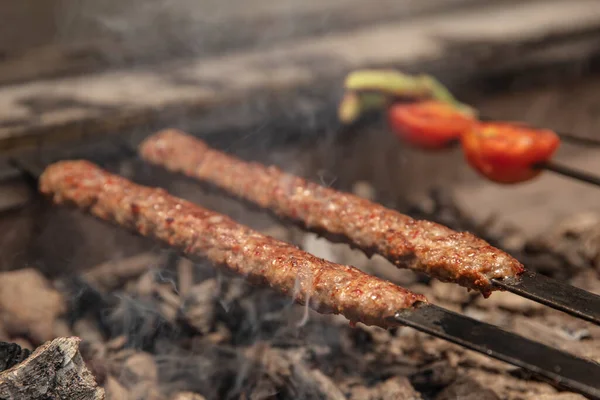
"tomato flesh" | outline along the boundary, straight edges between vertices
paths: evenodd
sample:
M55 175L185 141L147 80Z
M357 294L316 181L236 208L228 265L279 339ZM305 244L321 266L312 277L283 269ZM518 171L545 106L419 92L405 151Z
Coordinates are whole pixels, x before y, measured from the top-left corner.
M522 124L516 124L504 122L488 122L477 124L460 138L467 162L482 175L495 182L508 184L523 182L533 179L541 173L541 169L534 168L535 165L550 160L560 145L560 139L557 134L549 130L535 129Z
M460 139L461 135L472 128L476 121L472 117L461 112L451 105L443 102L433 101L422 101L424 102L392 105L388 111L388 119L391 130L400 138L413 146L429 150L434 150L447 148Z

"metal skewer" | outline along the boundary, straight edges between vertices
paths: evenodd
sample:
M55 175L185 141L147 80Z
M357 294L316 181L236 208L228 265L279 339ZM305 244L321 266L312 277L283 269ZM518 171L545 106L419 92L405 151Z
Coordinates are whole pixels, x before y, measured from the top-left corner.
M600 296L596 295L592 293L561 282L530 271L526 271L518 277L501 280L492 280L495 285L520 296L524 297L558 310L562 311L579 318L600 325Z
M397 322L446 340L491 357L526 369L544 378L550 383L567 388L594 399L600 399L600 364L580 358L509 332L490 324L484 323L439 307L431 304L427 304L412 310L403 311L396 314L393 319Z
M575 145L596 147L600 147L600 140L581 136L568 133L560 131L556 131L552 131L557 134L563 141L574 144ZM497 119L492 118L488 116L481 116L477 117L482 121L497 121ZM531 126L528 124L519 122L524 125Z
M544 163L535 165L534 168L539 169L546 170L563 176L569 178L577 180L581 182L600 187L600 176L595 175L579 170L551 161L549 161ZM459 141L453 141L448 143L446 149L453 149L459 147L460 143Z
M600 187L600 177L578 170L550 161L535 166L536 168L550 171L570 178L578 180L585 183Z
M565 141L576 145L596 147L600 147L600 140L580 136L576 136L568 133L557 131L559 132L555 132L559 137Z
M488 356L525 369L543 378L552 384L581 394L593 399L600 400L600 364L576 356L525 338L489 324L461 315L431 304L423 304L412 309L399 312L392 318L395 323L413 328L436 337L446 340ZM31 182L36 182L46 165L16 159L13 163L29 176Z
M552 161L549 161L544 163L535 165L534 168L546 170L557 174L589 184L600 187L600 176L595 175L560 164ZM457 148L461 145L459 140L448 142L446 149L452 149ZM586 138L576 138L585 142ZM600 141L596 144L600 147Z

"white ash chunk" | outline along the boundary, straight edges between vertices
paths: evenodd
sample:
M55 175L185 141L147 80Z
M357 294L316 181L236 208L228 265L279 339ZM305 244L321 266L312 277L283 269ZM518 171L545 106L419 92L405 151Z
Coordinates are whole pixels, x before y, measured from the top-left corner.
M66 306L63 296L51 286L49 282L36 270L29 268L0 274L0 320L6 331L13 336L25 336L30 338L38 344L55 338L54 326L58 317L66 311Z

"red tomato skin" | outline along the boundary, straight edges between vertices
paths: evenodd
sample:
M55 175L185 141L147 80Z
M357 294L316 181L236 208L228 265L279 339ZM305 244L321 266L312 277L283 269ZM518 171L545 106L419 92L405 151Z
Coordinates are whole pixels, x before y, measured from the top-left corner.
M474 128L463 135L461 140L466 160L479 174L497 183L506 184L514 184L532 180L541 174L542 170L533 168L535 164L549 161L560 145L560 138L553 131L530 128L523 124L515 124L503 122L478 123ZM484 132L491 130L498 132L495 136L487 137Z
M388 122L391 129L399 138L413 146L427 150L440 150L445 149L460 139L460 136L474 125L474 119L458 111L448 104L432 101L423 101L425 102L392 105L388 111Z

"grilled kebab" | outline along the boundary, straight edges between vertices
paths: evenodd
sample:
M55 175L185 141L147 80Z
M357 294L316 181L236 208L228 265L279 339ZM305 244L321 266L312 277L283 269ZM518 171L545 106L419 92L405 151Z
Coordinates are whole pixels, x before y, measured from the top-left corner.
M392 321L392 317L400 310L405 310L428 302L423 295L413 293L390 282L367 274L355 268L326 261L303 251L297 247L261 234L222 215L171 195L163 189L146 187L135 184L124 178L110 173L87 161L62 161L49 166L40 177L39 188L42 193L52 198L54 203L74 206L104 220L117 224L143 236L153 238L180 251L191 258L204 258L232 272L242 275L255 284L267 285L285 295L292 296L297 303L304 304L323 314L342 314L353 323L360 322L385 328L398 324Z
M275 167L244 161L211 148L199 139L176 130L164 130L146 139L139 147L140 154L148 162L214 185L233 195L269 210L286 219L291 219L305 228L337 240L343 240L371 255L376 252L397 266L421 271L442 281L451 282L480 291L487 297L494 290L498 290L490 280L517 276L524 271L522 264L514 258L468 232L457 232L434 222L413 219L396 211L354 195L334 190L286 173Z

